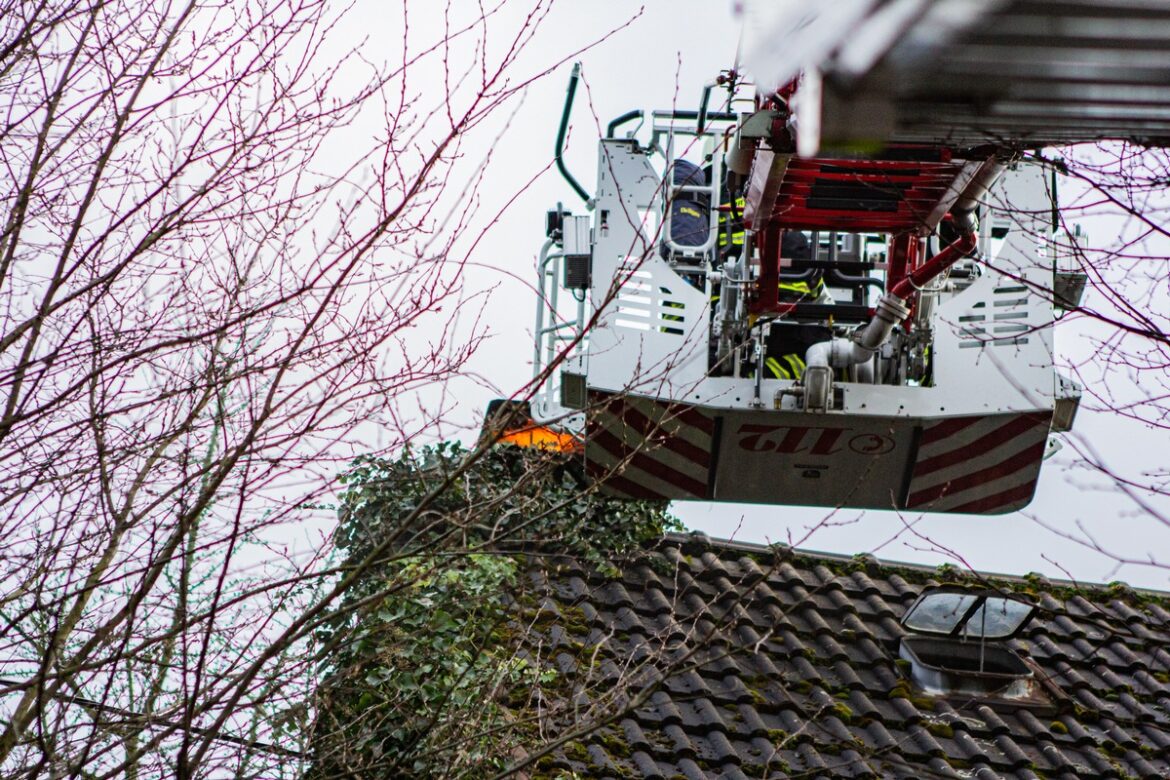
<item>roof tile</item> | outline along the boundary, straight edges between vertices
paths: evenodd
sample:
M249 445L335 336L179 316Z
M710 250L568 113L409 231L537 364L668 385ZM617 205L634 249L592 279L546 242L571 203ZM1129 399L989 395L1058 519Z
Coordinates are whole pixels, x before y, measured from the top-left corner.
M590 772L596 775L603 775L619 776L623 771L619 763L614 760L601 745L591 744L585 747L589 760Z
M847 584L862 595L867 597L872 595L876 596L880 595L882 591L878 584L870 578L868 572L859 570L851 573L848 578L849 582Z
M1145 608L1152 618L1152 622L1156 622L1163 628L1170 626L1170 609L1167 609L1165 605L1154 602L1145 604Z
M1012 735L1005 733L1001 733L996 736L994 741L996 745L1000 750L1005 760L1014 768L1023 768L1033 763L1031 757L1022 750L1021 746L1017 744Z
M666 780L667 776L661 770L658 764L651 755L642 751L635 751L631 757L640 776L646 780Z
M1138 729L1142 735L1142 743L1154 746L1154 752L1163 755L1170 755L1170 734L1165 727L1157 727L1142 725Z
M1029 580L1026 590L1038 593L1039 612L1013 648L1026 655L1067 700L1038 698L1035 705L969 694L947 697L927 693L908 679L897 645L906 632L898 621L926 584L950 577L930 570L784 551L780 562L772 549L672 537L614 580L572 562L548 576L546 611L554 617L541 646L561 675L588 683L571 687L585 708L599 695L620 703L630 674L662 673L660 685L643 703L606 728L604 739L586 740L589 764L561 754L555 764L587 777L734 778L828 777L1170 777L1170 685L1164 682L1170 662L1170 600L1129 600L1116 592L1060 586L1060 598L1044 589L1059 587ZM993 586L1011 591L1014 582L991 580Z
M1125 756L1125 761L1130 770L1130 774L1134 774L1144 779L1157 780L1160 778L1164 780L1165 774L1147 761L1139 754L1130 749Z

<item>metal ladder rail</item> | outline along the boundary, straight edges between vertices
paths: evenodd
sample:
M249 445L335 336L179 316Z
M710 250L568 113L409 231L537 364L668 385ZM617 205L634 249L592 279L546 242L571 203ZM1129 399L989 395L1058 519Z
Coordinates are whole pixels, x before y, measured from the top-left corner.
M676 136L689 136L698 144L704 138L718 139L736 118L734 114L707 114L707 126L700 130L697 125L680 127L677 123L678 119L689 120L693 112L657 112L653 113L654 126L650 149L658 149L659 138L665 135L665 146L662 150L665 160L665 168L661 199L663 219L662 240L672 257L705 257L717 246L719 207L722 197L723 159L717 148L711 156L711 174L706 185L676 185L672 183ZM675 196L681 193L705 195L709 198L708 231L707 239L702 245L692 246L680 245L671 238L671 211L669 206ZM661 125L658 121L669 120Z
M560 310L559 281L564 255L563 251L551 252L556 243L551 237L543 245L539 256L537 280L537 304L534 333L533 378L539 377L542 372L556 361L559 351L559 345L579 339L574 354L582 352L587 345L583 336L585 317L585 295L576 300L576 310L574 319L563 319ZM551 375L536 395L554 403L558 403L559 377ZM547 309L549 324L545 325L545 313Z

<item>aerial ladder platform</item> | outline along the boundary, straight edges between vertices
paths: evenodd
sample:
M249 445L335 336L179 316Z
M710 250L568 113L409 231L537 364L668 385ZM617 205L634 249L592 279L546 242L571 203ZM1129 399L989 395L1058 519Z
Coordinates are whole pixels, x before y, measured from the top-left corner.
M565 167L561 153L579 71L573 71L557 143L557 163L588 211L550 210L539 260L534 366L544 385L524 408L524 426L556 432L539 438L580 463L597 488L612 496L985 514L1012 512L1028 504L1053 437L1073 426L1081 389L1054 369L1052 328L1059 313L1077 308L1086 278L1074 259L1081 237L1067 234L1059 218L1059 164L1043 156L1047 147L1106 140L1161 146L1170 140L1170 60L1164 53L1170 10L1157 3L987 2L840 2L812 11L749 3L744 15L746 72L734 67L704 88L694 110L632 111L612 121L599 142L595 189L589 193Z

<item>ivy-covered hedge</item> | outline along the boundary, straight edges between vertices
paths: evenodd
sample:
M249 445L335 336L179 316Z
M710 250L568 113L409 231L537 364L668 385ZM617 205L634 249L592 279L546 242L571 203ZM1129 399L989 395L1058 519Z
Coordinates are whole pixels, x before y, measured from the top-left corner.
M579 556L604 569L632 556L645 543L677 527L663 503L606 500L587 489L572 464L554 455L507 446L492 450L464 470L468 452L457 444L443 444L390 459L361 458L345 476L340 523L333 539L347 567L363 565L360 575L319 636L326 681L321 685L313 740L315 777L487 777L540 742L540 687L557 684L555 671L534 661L530 631L541 594L533 593L529 571L540 567L549 555Z

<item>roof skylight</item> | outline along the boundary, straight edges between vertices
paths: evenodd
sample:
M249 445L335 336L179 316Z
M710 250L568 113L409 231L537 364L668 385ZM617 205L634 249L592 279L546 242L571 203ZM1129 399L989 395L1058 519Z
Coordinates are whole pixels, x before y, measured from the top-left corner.
M1032 604L996 593L940 588L923 593L906 614L902 622L907 629L919 633L945 636L970 637L994 640L1010 638L1020 631L1032 616L1035 608Z
M925 693L936 695L983 696L1045 706L1050 702L1040 689L1032 670L1020 656L1001 641L1015 636L1030 620L1035 610L1032 604L996 591L943 587L923 592L903 617L902 625L913 633L900 639L899 655L910 663L910 676Z

